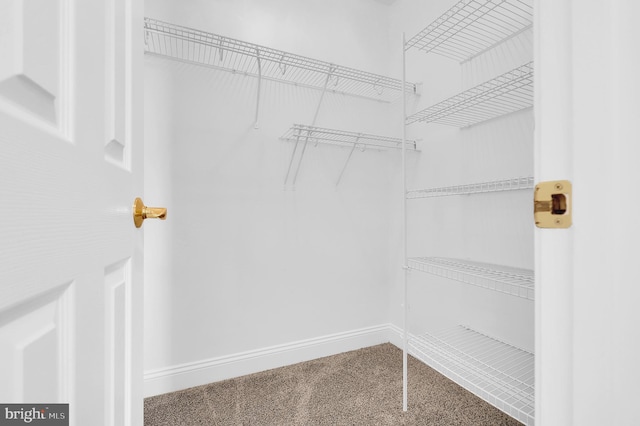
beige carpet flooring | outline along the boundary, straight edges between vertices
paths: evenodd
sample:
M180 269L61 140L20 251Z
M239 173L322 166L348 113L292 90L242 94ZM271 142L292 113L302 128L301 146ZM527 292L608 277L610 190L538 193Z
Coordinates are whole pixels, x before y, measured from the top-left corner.
M375 346L280 368L145 399L145 426L202 425L258 425L262 426L309 425L436 425L440 426L459 425L479 426L520 425L520 423L460 387L424 364L411 357L409 364L409 412L402 412L402 351L390 343Z

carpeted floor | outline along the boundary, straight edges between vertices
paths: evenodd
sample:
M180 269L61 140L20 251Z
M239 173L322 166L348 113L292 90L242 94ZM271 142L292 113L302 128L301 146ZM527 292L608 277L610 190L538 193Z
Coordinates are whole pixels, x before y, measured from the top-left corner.
M402 412L402 351L391 344L384 344L284 367L145 399L145 426L202 425L258 425L262 426L309 425L376 425L462 425L477 426L520 425L520 423L468 392L422 363L411 357L409 364L409 412Z

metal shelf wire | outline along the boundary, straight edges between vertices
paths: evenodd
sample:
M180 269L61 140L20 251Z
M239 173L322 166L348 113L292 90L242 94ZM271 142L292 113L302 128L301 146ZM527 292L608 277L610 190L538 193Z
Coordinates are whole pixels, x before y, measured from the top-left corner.
M465 127L533 106L533 63L530 62L506 73L416 113L406 118L406 124L411 124L416 122L435 123L459 127Z
M362 149L369 147L377 149L401 149L402 145L402 139L377 135L317 127L297 124L293 124L293 126L279 139L287 141L307 141L315 144L319 143L351 147ZM406 140L406 147L410 150L417 151L416 140Z
M309 141L315 145L319 143L349 147L351 148L336 183L336 187L340 182L353 153L357 147L363 151L368 148L381 149L402 149L403 143L403 139L377 135L324 128L306 125L295 124L279 139L283 140L295 142L285 178L285 186L289 180L300 141L302 144L302 149L299 154L296 168L291 183L295 185L305 151ZM415 140L405 140L404 146L408 150L417 151L417 145Z
M534 273L530 270L458 259L431 257L408 258L407 264L409 269L420 271L495 291L527 299L534 300Z
M427 333L409 340L409 344L412 354L439 372L473 393L479 396L501 410L527 425L534 425L534 354L502 342L463 326L459 326L434 334Z
M532 27L533 13L533 7L530 0L461 0L405 44L405 49L415 48L428 52L432 52L462 62L470 59L490 49L500 43Z
M462 185L443 187L413 190L407 192L407 199L429 198L449 196L474 194L496 192L517 190L530 189L534 189L534 177L522 177Z
M326 86L326 90L330 92L359 96L379 100L389 100L402 89L402 81L388 77L315 59L223 36L145 17L144 21L145 35L145 49L147 53L160 55L176 60L228 71L235 73L288 83L303 87L322 89ZM415 93L416 85L407 82L404 88L411 93Z

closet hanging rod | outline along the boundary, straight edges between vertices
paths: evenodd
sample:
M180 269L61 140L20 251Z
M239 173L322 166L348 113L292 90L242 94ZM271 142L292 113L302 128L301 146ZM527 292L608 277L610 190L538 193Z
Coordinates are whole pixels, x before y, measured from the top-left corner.
M406 42L405 49L415 48L426 52L430 52L462 62L466 61L531 28L533 19L533 7L530 0L461 0L416 35Z
M329 91L372 98L390 100L392 93L401 92L403 81L385 76L335 64L255 44L224 36L145 17L144 21L145 35L145 48L147 52L160 55L187 62L194 63L248 75L258 75L257 58L262 62L262 74L264 78L310 87L322 88L328 74L331 78ZM410 93L416 93L416 84L406 83L404 89Z
M384 136L362 133L295 124L279 139L287 141L294 141L307 139L312 143L321 143L351 147L355 144L359 148L363 149L370 147L377 149L401 149L402 145L402 139ZM406 140L406 148L413 151L418 151L416 140Z
M534 189L534 177L530 176L528 177L523 177L467 184L443 187L413 190L407 191L407 199L429 198L459 195L464 195L497 192L517 190L530 189Z
M432 106L422 110L406 118L406 125L418 122L443 124L462 128L517 111L531 107L533 103L533 62L530 62L495 78L472 88Z

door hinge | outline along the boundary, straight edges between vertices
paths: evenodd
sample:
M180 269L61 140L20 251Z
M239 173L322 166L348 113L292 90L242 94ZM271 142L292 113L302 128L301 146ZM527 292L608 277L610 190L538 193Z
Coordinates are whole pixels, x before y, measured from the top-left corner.
M536 226L540 228L569 228L572 224L572 202L571 198L572 192L572 183L566 180L553 181L541 182L536 185L534 193L534 218Z

